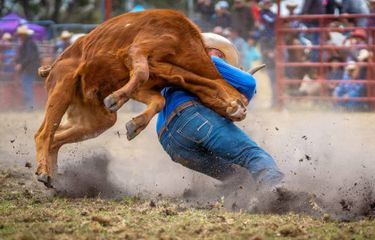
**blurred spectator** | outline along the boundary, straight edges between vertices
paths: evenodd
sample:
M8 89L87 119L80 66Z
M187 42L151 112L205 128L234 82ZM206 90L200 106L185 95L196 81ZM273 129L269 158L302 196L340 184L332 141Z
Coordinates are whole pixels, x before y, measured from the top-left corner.
M324 6L323 5L323 1L321 0L305 0L302 8L301 15L316 14L324 14L325 12ZM346 0L342 0L344 1Z
M223 28L227 28L230 27L231 23L231 16L228 10L229 6L228 2L226 1L220 1L216 3L215 8L215 13L212 17L212 25L216 27L217 26L219 26Z
M132 12L140 12L145 10L145 8L142 4L138 3L129 11Z
M290 48L285 50L285 58L287 62L296 62L300 63L302 62L306 62L308 58L307 58L310 52L310 49L306 48ZM284 37L285 39L285 44L289 46L298 46L303 47L301 46L308 45L308 46L312 45L306 39L306 44L301 39L299 36L300 33L293 32L291 33L286 33ZM291 79L301 79L309 68L307 67L287 67L286 70L286 76ZM296 90L297 85L292 85L288 86L288 91L293 92L297 91ZM293 24L294 22L294 21L290 23L288 24Z
M215 7L213 2L211 1L213 0L198 0L197 3L196 7L196 11L201 14L201 16L202 20L208 23L209 22L210 22L212 16L215 12Z
M249 8L245 3L244 0L234 0L234 5L232 9L231 16L231 27L234 31L235 29L239 35L240 36L245 39L249 36L249 31L252 31L254 27L254 19L252 13Z
M357 83L353 82L347 83L344 81L351 80L355 80L360 79L360 68L356 62L349 62L345 70L343 78L344 82L337 85L333 92L333 96L339 98L343 100L338 103L338 106L354 110L358 110L367 107L366 103L348 99L350 98L365 97L366 91L365 84L361 83Z
M324 57L324 59L328 59L332 56L344 56L346 51L341 49L336 48L336 46L343 46L346 36L341 32L337 30L333 30L333 31L323 33L325 36L327 47L327 51L323 51ZM343 27L342 23L338 21L334 21L330 23L329 23L328 27L333 28L339 28Z
M16 32L21 41L21 44L18 50L16 61L16 68L20 73L22 86L24 95L24 99L27 110L32 110L34 104L33 87L33 83L35 79L39 65L40 65L39 53L36 43L32 40L32 36L34 33L34 31L30 29L25 25L18 27Z
M317 70L314 68L309 68L307 72L304 76L301 83L300 87L299 87L297 95L300 96L314 96L319 95L321 87L320 83L317 81L318 77Z
M341 7L338 3L337 0L325 0L325 13L328 14L336 14L341 12Z
M346 38L346 36L342 33L338 31L335 30L333 31L328 32L327 40L327 44L329 44L337 46L342 46ZM340 28L344 27L340 22L334 21L329 24L328 27L333 28Z
M276 18L276 14L271 10L273 3L271 0L262 0L261 20L262 28L261 26L260 48L262 56L263 62L267 65L266 70L271 82L272 94L272 107L276 106L276 86L275 63L275 37L274 30Z
M288 11L288 15L291 16L295 15L295 11L298 6L298 5L295 1L291 0L290 0L286 3L286 7Z
M307 26L303 23L298 20L293 19L288 23L288 27L291 28L305 30L303 29L307 29ZM286 7L290 16L296 15L295 14L295 10L298 6L298 5L294 0L290 0L286 3ZM297 37L301 44L306 45L311 45L311 41L307 38L305 32L301 31L296 34L296 39ZM305 49L308 50L310 49Z
M326 12L325 11L322 0L305 0L302 8L301 15L310 14L323 14ZM308 37L311 41L313 45L319 45L320 41L320 33L318 32L311 32L308 36ZM305 23L308 28L313 27L319 27L319 20L313 20L306 20ZM319 60L319 50L313 50L310 56L310 60L315 62Z
M245 46L244 55L243 66L245 70L248 70L252 68L254 62L260 60L261 60L261 55L257 48L256 44L257 42L257 38L254 34L250 34L248 38L247 39L247 45Z
M328 66L328 71L326 75L326 79L329 80L342 80L343 78L344 71L344 67L340 66L340 63L344 62L342 58L338 56L331 56L328 60L328 62L332 64L329 68ZM328 88L329 92L331 92L335 89L336 85L337 84L328 83Z
M0 57L1 63L1 67L0 71L4 72L5 74L3 77L2 75L0 80L4 81L8 81L13 79L13 76L10 74L15 72L14 61L16 54L16 50L14 45L12 41L12 36L9 32L5 32L2 36L0 44L1 58Z
M57 55L57 56L61 54L69 45L70 47L71 41L72 33L68 31L65 30L61 32L60 38L58 42L57 42L55 47L55 51Z
M234 45L237 49L240 55L240 59L242 67L243 66L246 66L243 64L246 64L245 59L245 53L247 46L247 44L245 40L240 36L239 35L237 30L235 29L226 29L226 31L224 31L224 36L226 36Z
M214 26L213 33L220 35L224 36L223 35L223 33L224 29L220 26L216 26L215 28Z
M254 21L254 23L255 27L259 27L260 23L260 12L261 10L259 6L258 5L258 1L256 0L249 0L249 4L250 10L252 14Z
M367 63L370 56L370 54L368 50L366 49L361 49L359 52L358 56L356 58L357 61L361 63ZM364 66L360 68L360 74L359 78L363 80L365 80L367 78L368 66Z
M370 13L374 14L375 12L375 0L369 0ZM368 22L368 26L371 27L375 27L375 19L374 17L370 17L372 18L369 18Z
M366 0L342 0L342 13L355 14L369 14L370 12L370 10ZM367 26L367 18L357 18L356 21L356 25L359 26L363 27Z
M272 5L273 5L272 0L262 0L262 9L260 15L261 13L261 20L262 28L261 33L262 31L262 36L267 37L267 38L270 37L272 38L272 41L274 41L274 31L276 19L277 16L276 15L271 9Z
M344 40L344 45L346 46L350 46L353 48L349 48L347 51L347 56L346 54L347 59L345 60L350 61L356 60L356 58L359 54L359 52L364 48L356 47L355 46L363 46L367 44L367 34L365 30L357 28Z

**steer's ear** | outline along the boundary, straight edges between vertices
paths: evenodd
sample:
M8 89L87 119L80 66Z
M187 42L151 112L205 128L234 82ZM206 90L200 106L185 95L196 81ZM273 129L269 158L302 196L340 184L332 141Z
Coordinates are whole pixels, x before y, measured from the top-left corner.
M266 67L266 65L264 64L257 66L250 69L248 72L249 73L252 75L253 75L260 70Z

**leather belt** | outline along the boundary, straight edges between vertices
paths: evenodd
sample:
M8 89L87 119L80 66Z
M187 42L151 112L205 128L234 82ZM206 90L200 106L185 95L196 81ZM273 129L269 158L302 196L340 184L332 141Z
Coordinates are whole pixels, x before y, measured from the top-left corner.
M159 139L160 139L166 128L166 127L178 113L184 109L193 105L194 103L194 102L190 100L182 104L175 108L172 112L168 117L166 121L160 130L158 135Z

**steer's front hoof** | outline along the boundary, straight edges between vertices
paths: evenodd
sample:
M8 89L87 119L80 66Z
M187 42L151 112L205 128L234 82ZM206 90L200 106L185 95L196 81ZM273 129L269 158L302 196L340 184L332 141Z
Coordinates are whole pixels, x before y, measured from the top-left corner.
M37 177L37 179L40 183L41 182L48 188L53 188L52 184L52 180L50 176L48 174L44 173L41 173L43 174L39 174Z
M116 112L119 108L117 103L119 102L111 95L107 96L104 100L104 104L106 108L112 112Z

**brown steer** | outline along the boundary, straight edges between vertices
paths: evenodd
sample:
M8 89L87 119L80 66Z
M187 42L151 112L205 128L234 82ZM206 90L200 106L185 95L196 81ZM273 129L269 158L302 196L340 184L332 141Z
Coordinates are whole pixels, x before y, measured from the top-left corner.
M116 111L130 98L145 103L148 107L144 112L127 123L127 136L129 140L138 135L148 124L152 117L162 109L166 101L160 94L160 90L168 85L174 85L185 89L197 95L203 104L213 109L220 114L232 120L241 120L245 117L247 100L221 77L207 53L198 28L182 14L172 10L151 10L142 12L125 14L111 19L98 26L91 32L85 36L78 39L75 43L65 50L52 66L42 67L39 71L40 75L46 77L46 87L48 91L48 99L45 111L45 118L35 136L37 158L38 164L36 172L40 181L51 187L51 179L57 166L57 157L58 151L63 144L76 142L95 137L114 125L116 121ZM60 123L65 113L67 119L66 123Z

